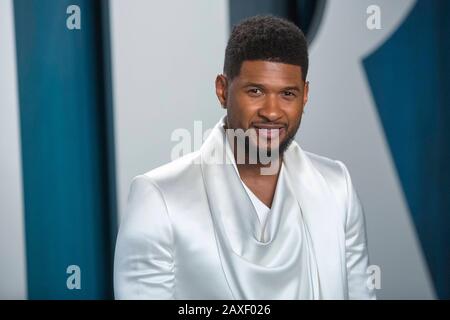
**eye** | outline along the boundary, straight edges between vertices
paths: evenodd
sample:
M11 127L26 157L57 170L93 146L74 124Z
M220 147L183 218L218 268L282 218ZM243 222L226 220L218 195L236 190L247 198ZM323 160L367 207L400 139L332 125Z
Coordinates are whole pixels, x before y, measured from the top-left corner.
M257 88L251 88L246 92L251 96L252 96L256 97L262 95L262 93L263 93L261 89Z
M289 97L296 97L296 94L294 92L290 91L284 91L283 94L284 96Z

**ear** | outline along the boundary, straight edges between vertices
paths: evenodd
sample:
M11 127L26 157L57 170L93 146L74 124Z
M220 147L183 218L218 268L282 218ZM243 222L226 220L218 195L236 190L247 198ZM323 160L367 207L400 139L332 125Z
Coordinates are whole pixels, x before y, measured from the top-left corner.
M219 74L216 78L215 82L216 94L220 103L221 104L223 108L227 108L227 94L228 80L225 75Z
M306 81L304 86L303 97L303 106L305 106L308 100L309 88L309 81Z

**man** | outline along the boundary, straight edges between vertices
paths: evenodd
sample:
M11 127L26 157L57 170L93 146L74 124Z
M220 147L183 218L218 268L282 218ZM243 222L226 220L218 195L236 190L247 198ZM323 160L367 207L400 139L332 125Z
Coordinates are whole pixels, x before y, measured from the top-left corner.
M304 151L293 139L300 125L303 111L308 98L308 57L306 40L300 29L290 22L271 16L258 16L245 20L233 28L225 53L224 73L216 77L216 95L227 113L214 128L200 150L135 178L131 186L126 213L121 225L116 246L114 275L115 297L121 299L368 299L376 298L367 274L368 258L363 212L348 171L343 163Z

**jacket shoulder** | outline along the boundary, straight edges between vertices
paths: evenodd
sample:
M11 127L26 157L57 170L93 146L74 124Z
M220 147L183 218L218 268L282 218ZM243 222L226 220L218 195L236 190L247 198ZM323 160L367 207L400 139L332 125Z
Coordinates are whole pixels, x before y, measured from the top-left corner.
M193 152L147 172L142 175L152 182L161 192L162 194L167 195L170 193L174 193L185 192L186 188L193 189L202 179L200 160L200 156L199 152Z
M305 151L305 153L310 160L312 164L318 171L324 179L330 189L334 195L337 202L342 207L344 212L346 212L348 207L348 199L351 186L351 181L349 172L346 166L342 161L333 159L320 155L310 152Z
M330 178L336 178L345 182L345 165L341 161L337 160L310 152L304 151L308 157L315 168L319 170L322 175L327 180Z

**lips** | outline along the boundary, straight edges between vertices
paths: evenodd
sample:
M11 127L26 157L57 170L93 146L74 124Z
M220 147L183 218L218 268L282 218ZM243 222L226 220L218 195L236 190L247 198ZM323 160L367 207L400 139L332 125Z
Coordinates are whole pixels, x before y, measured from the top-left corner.
M285 126L280 124L277 124L266 123L262 124L254 124L253 126L256 130L258 135L262 137L267 139L271 139L279 137L283 135L285 131Z

